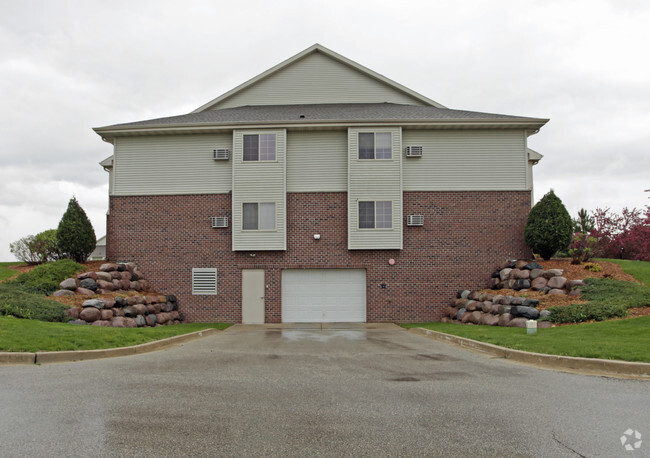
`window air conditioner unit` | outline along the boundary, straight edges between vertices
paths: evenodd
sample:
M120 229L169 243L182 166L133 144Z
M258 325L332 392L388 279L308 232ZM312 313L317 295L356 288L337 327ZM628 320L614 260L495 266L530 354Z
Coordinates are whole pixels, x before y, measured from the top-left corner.
M407 146L406 149L406 157L422 157L423 147L421 146Z
M229 150L227 149L214 149L213 152L213 159L218 160L228 160L229 158Z
M228 217L211 217L211 224L213 228L224 228L228 227Z
M407 220L407 226L423 226L424 224L424 216L422 215L408 215Z

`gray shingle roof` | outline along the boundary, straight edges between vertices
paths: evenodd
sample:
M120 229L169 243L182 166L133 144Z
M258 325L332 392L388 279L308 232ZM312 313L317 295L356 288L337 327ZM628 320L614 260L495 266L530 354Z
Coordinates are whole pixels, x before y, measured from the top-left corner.
M108 126L97 129L143 128L157 126L209 125L230 124L262 123L301 123L349 121L353 122L418 121L450 121L457 120L480 121L547 121L531 118L433 107L384 103L374 103L370 104L330 104L247 106L207 111Z

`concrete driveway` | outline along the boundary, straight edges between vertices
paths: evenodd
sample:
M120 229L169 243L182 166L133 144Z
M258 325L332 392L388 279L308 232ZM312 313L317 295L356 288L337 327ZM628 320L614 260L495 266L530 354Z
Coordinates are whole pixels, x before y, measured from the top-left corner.
M648 382L610 379L545 371L489 357L423 338L392 325L318 326L240 326L169 350L121 358L37 366L0 367L0 439L2 456L214 456L218 455L255 456L373 456L404 455L433 456L650 456L650 386ZM637 430L645 437L640 449L627 453L619 438L629 429Z

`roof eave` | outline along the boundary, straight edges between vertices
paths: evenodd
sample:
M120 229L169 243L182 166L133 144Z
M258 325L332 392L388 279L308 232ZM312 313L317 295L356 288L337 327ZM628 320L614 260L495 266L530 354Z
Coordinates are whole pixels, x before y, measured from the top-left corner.
M92 129L105 140L112 143L110 139L119 136L155 134L191 133L198 133L219 130L227 130L241 127L252 128L316 128L357 127L387 125L398 125L406 127L457 128L509 128L540 129L549 119L523 118L515 118L513 119L499 119L495 120L473 119L426 120L420 119L411 120L395 119L369 120L345 120L310 122L262 121L252 121L224 123L160 124L154 124L143 126L103 127Z

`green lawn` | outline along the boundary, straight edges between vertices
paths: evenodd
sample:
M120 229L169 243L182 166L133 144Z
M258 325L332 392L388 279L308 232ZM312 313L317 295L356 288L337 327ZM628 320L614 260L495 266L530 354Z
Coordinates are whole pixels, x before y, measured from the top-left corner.
M10 316L0 316L0 351L20 351L25 352L102 349L135 345L154 341L178 335L185 334L210 328L225 329L231 324L217 323L193 323L147 328L111 328L86 325L72 325L65 323L54 323L35 320L21 319Z
M514 349L541 353L558 355L644 362L650 363L650 316L637 318L557 327L545 329L539 329L537 335L527 335L525 329L493 326L473 326L451 323L402 324L405 328L421 327Z
M613 259L597 259L597 261L605 261L613 263L620 265L623 271L633 276L634 278L648 286L650 286L650 262L644 261L621 260Z
M24 264L21 262L0 262L0 281L6 280L6 279L11 277L12 276L17 274L17 271L8 268L8 266Z

